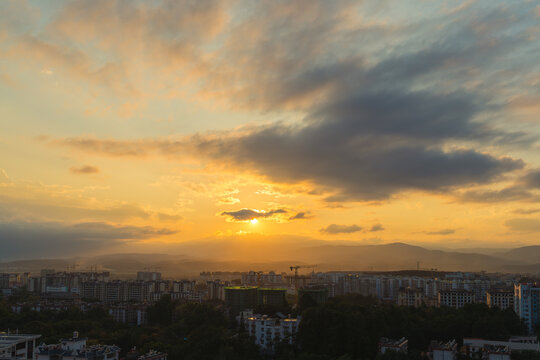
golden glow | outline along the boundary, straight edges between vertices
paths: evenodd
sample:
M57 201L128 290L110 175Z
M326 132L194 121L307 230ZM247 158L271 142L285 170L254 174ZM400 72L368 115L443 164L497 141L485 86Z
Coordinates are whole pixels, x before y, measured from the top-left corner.
M254 225L258 223L258 220L255 218L254 218L250 220L250 223Z

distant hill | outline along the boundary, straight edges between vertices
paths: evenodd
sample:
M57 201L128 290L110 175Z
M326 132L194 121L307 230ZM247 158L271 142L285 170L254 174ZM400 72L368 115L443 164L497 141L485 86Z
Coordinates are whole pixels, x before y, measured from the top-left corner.
M421 270L436 269L440 271L472 271L540 273L540 246L529 246L496 253L484 254L474 252L433 250L403 243L397 243L377 245L366 245L352 241L330 241L312 240L308 238L283 236L258 238L247 236L242 236L180 243L175 245L174 251L169 254L115 254L67 259L38 259L0 263L0 271L30 271L36 273L42 268L52 268L63 270L77 263L78 269L86 269L97 266L101 269L110 271L118 277L132 277L139 271L150 268L158 268L166 276L177 277L197 275L200 271L226 271L271 270L290 273L290 265L317 265L315 271L376 271L415 270L418 264ZM300 272L309 272L313 268L307 267Z
M540 245L534 245L532 246L527 246L513 249L501 255L501 257L518 261L523 262L531 262L536 263L540 262Z

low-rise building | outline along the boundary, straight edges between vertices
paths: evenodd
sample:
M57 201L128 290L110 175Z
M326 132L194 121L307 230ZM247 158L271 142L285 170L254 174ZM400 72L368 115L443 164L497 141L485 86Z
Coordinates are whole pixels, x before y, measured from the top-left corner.
M40 338L42 335L34 334L12 334L0 333L0 360L13 359L19 360L28 359L33 359L36 346L36 340Z
M507 341L499 341L479 339L467 338L463 338L463 344L468 355L470 356L476 353L483 353L484 349L503 348L507 347L509 351L534 351L540 353L540 344L536 338L537 337L517 337L515 338L511 338Z
M386 338L384 337L379 340L378 347L380 353L383 354L390 351L396 352L407 353L408 351L408 340L404 337L398 340Z
M431 360L455 360L457 357L457 342L454 340L446 342L432 341L430 345Z
M74 332L72 338L60 340L60 343L48 345L43 344L38 346L35 352L35 360L77 360L81 359L94 360L118 360L119 358L120 348L114 345L96 345L86 346L87 338L80 338L78 332Z

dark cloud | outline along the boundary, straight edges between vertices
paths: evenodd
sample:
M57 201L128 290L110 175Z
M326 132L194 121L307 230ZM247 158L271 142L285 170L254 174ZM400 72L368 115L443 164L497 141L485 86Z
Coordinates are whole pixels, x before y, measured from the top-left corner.
M405 190L439 191L454 187L494 181L503 174L523 167L523 162L509 158L499 158L472 150L443 150L434 145L423 146L406 137L401 138L377 134L369 134L351 122L334 119L300 128L278 125L262 128L245 136L230 138L201 140L195 145L198 150L219 161L227 161L237 166L255 170L274 181L281 182L295 182L310 181L337 193L328 199L331 201L364 200L383 199ZM396 109L396 115L406 113L408 109Z
M310 214L310 212L299 212L294 215L290 217L289 216L289 220L298 220L303 219L301 220L313 218L313 215Z
M385 230L384 226L381 224L376 224L372 226L368 231L369 232L374 232L381 231Z
M534 232L540 232L540 220L536 219L522 218L511 219L506 221L505 224L511 231L531 233Z
M77 174L92 174L99 173L99 168L89 165L83 165L85 166L75 167L71 167L70 170L72 173Z
M529 191L521 186L511 186L498 190L472 190L464 192L458 196L458 200L466 202L491 203L499 202L518 201L526 200L531 201L538 201L540 199Z
M2 261L8 258L51 257L55 258L70 255L85 255L106 250L114 246L123 244L128 241L155 238L175 234L173 230L162 228L114 225L102 222L92 222L72 224L66 224L54 222L5 222L0 224L0 244Z
M450 235L456 233L456 230L454 229L441 229L443 230L433 231L429 231L425 232L426 234L431 235Z
M525 186L532 189L540 189L540 170L533 170L535 171L531 171L526 175L524 176L522 180L523 180Z
M245 208L235 211L226 211L219 214L222 216L228 217L229 220L234 221L240 221L238 222L248 221L253 219L266 218L270 218L276 215L281 214L286 214L288 211L284 209L275 209L267 211L252 209Z
M346 225L332 224L319 230L322 233L329 234L348 233L352 233L357 232L362 230L363 228L359 226L354 224L352 225Z
M340 32L342 8L316 4L311 10L320 15L321 21L300 17L297 11L269 6L269 17L257 23L263 38L254 43L244 39L246 27L241 26L231 34L222 58L216 61L215 70L223 76L222 81L203 81L205 88L221 94L218 88L246 107L276 111L294 109L306 112L303 121L294 125L279 123L207 136L203 134L180 140L154 139L130 141L71 138L52 141L57 144L113 156L146 156L151 153L180 156L188 152L198 157L203 156L225 167L255 172L273 181L283 183L311 183L328 194L327 201L365 201L386 199L405 191L445 192L496 182L507 174L524 167L524 162L518 159L490 154L485 145L503 146L536 140L523 133L502 129L490 120L504 105L506 99L498 99L493 90L499 77L486 75L508 64L504 58L514 48L527 46L523 29L508 21L508 12L527 14L521 7L491 8L487 11L475 10L475 15L452 20L440 18L418 25L423 33L400 45L376 56L354 49L335 51L336 36L351 43L365 39L369 29L360 29L344 34ZM526 196L522 190L511 189L496 193L466 192L461 198L466 201ZM289 13L277 27L271 14ZM482 31L477 27L480 23L491 31ZM529 178L530 184L538 183L538 178ZM259 55L273 53L272 57Z

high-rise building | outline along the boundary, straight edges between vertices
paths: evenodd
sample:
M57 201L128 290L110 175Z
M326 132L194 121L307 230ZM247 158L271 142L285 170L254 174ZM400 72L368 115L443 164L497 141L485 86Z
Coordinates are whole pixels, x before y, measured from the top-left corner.
M257 287L231 286L233 287L225 287L225 304L230 310L232 315L236 316L239 313L247 309L252 309L258 304L258 300Z
M525 322L529 333L533 333L535 329L539 327L540 321L539 315L540 313L540 284L536 283L524 281L514 285L514 310L519 317Z
M272 306L281 307L286 306L287 303L286 298L286 289L282 288L283 289L275 288L259 288L257 291L258 305L266 306L268 305Z

